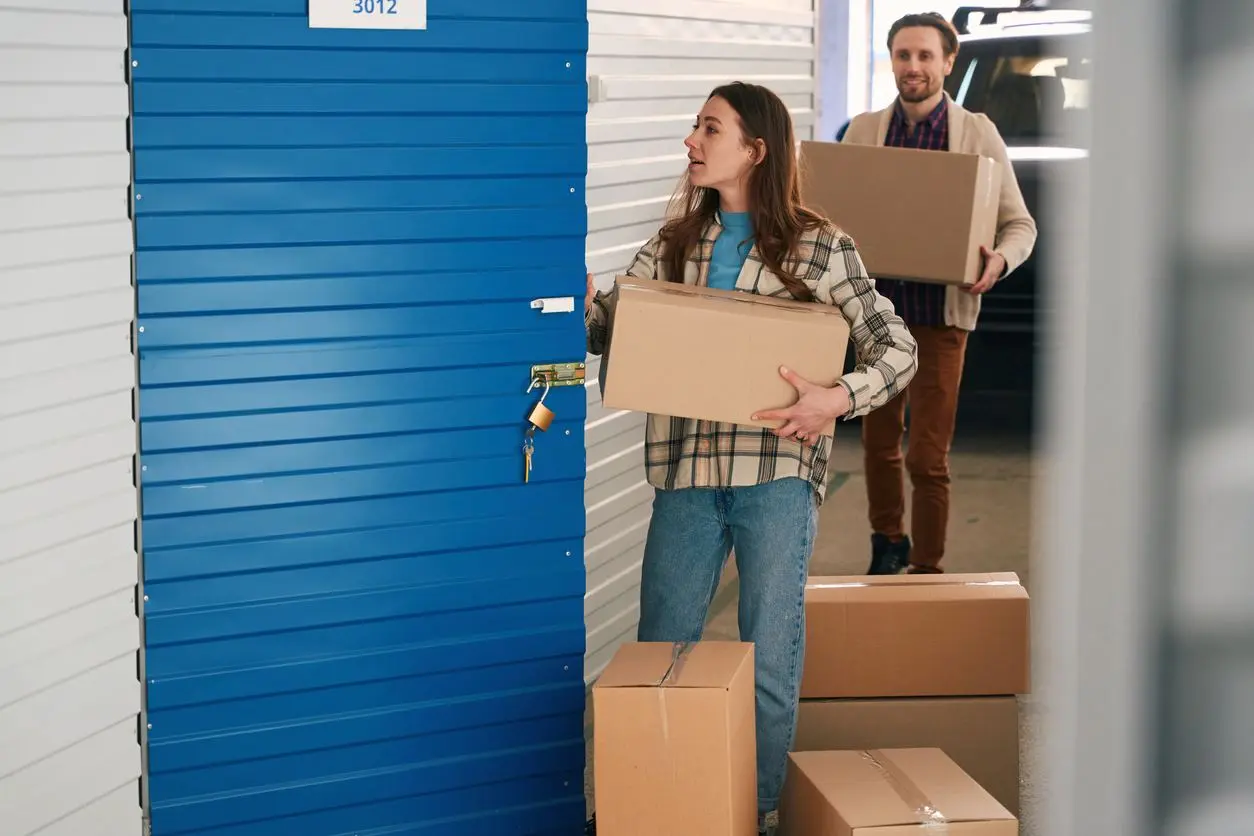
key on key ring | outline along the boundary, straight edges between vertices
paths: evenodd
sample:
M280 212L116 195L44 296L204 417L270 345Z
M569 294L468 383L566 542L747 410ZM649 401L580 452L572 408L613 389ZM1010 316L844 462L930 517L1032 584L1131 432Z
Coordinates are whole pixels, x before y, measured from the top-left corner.
M524 480L524 484L529 483L530 474L532 467L532 460L534 449L534 444L533 437L535 432L535 428L529 426L526 431L523 448L525 461Z

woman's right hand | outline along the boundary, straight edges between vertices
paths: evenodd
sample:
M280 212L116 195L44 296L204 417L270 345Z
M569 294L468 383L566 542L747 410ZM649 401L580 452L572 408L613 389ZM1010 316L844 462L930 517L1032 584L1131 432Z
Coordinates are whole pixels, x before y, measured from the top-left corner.
M587 273L586 280L585 317L591 309L595 299L596 294L596 290L594 282L594 277L592 273Z

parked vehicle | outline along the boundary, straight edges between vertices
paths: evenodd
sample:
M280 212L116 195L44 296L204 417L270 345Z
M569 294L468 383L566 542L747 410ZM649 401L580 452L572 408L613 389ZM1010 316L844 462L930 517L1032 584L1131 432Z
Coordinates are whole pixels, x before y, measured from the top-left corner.
M987 114L1005 139L1025 201L1038 224L1038 240L1032 257L1005 282L984 297L979 325L970 338L960 406L960 425L977 426L993 422L999 425L1032 426L1046 308L1051 297L1044 286L1056 242L1049 201L1052 187L1068 174L1066 167L1087 166L1087 150L1076 137L1086 136L1092 64L1090 12L1046 6L1038 0L1014 8L968 7L957 10L952 20L960 35L960 50L946 88L955 101L970 110Z
M1089 12L1042 7L1037 1L1011 9L964 7L955 13L953 21L960 34L960 51L945 89L966 109L987 114L1005 139L1030 211L1036 218L1040 235L1033 257L1007 282L985 298L979 329L984 332L1037 333L1040 298L1038 291L1042 260L1047 258L1051 245L1047 188L1064 166L1083 165L1088 153L1070 138L1082 135L1087 121L1091 64ZM973 28L970 21L977 16L983 17Z

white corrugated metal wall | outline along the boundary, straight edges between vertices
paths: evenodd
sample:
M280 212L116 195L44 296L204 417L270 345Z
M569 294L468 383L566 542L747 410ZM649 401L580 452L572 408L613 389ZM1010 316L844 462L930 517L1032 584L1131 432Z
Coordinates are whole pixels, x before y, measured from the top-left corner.
M140 833L137 652L140 637L134 597L138 571L133 532L137 503L131 467L136 447L131 403L135 374L130 342L133 305L130 259L133 238L128 209L130 158L127 146L126 21L121 0L0 0L0 532L0 828L6 836L116 836Z
M815 118L815 0L589 0L589 73L590 77L588 203L589 207L588 266L603 289L626 267L637 248L657 230L687 156L682 141L710 89L735 79L765 84L779 93L792 110L800 139L811 139ZM588 638L585 676L593 679L623 641L634 639L637 621L640 566L653 495L643 473L643 414L604 411L600 404L596 358L589 358L587 443L588 453L586 562L588 574L586 611Z

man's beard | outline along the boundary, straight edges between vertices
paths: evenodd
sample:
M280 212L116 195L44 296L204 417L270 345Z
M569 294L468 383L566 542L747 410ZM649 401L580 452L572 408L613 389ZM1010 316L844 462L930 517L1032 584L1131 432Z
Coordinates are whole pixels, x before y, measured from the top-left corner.
M920 86L907 88L903 85L898 86L900 98L903 102L912 103L919 103L925 101L939 91L939 84L934 89L926 80Z

